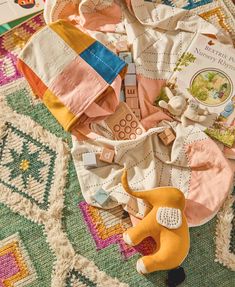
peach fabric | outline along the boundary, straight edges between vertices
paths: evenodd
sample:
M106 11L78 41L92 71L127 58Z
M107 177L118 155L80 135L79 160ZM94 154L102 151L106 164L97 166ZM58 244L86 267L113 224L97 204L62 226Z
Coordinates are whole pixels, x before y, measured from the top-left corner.
M113 25L120 23L122 14L120 6L115 3L114 2L111 6L100 10L95 9L91 12L86 13L85 11L81 11L84 13L80 13L80 25L81 25L85 28L90 30L94 30L107 31L107 28L103 28L107 25L107 23L110 25L109 28L111 27L116 28Z
M79 124L82 128L82 124L88 124L92 122L96 122L101 120L115 112L115 110L119 102L119 92L121 87L122 79L119 74L110 86L103 78L92 69L90 65L79 56L76 57L63 71L52 83L49 88L52 93L57 95L58 99L68 108L70 112L76 115L77 123L74 128L77 129ZM70 129L71 125L74 121L68 125L66 129ZM74 135L79 131L75 131Z
M79 117L92 103L100 94L104 92L107 87L109 86L105 80L91 68L91 66L78 55L74 60L70 62L67 66L55 79L49 87L52 92L57 95L63 104L68 107L71 112L75 115ZM91 111L94 111L93 116L98 111L94 109ZM76 73L73 72L76 71Z
M75 4L71 2L65 1L64 1L66 5L65 4L63 8L57 16L58 17L60 18L58 19L68 19L68 20L70 19L72 14L75 13L76 16L77 12L77 8Z
M76 26L79 22L79 29L82 27L87 30L98 30L107 32L110 31L115 31L116 24L120 23L122 15L121 7L115 3L113 3L106 8L101 5L102 9L97 9L95 2L91 2L89 7L86 6L85 9L80 10L78 6L74 4L72 0L70 1L65 1L57 0L57 6L51 7L50 8L48 3L44 12L44 16L47 24L58 20L59 19L63 19L71 21L71 22L76 21Z
M227 196L231 186L233 178L233 172L227 160L218 154L218 147L212 140L208 139L206 140L200 141L186 146L186 151L191 169L191 177L189 194L186 205L186 214L189 224L197 225L202 224L208 219L212 218L218 211Z
M223 151L226 157L230 159L233 159L234 161L235 157L235 144L231 147L233 148L224 147L224 150Z
M58 1L51 0L47 0L45 4L44 11L44 16L46 23L48 23L53 22L59 19L65 19L69 20L70 19L78 14L78 9L76 4L71 0L72 1L56 0Z
M92 102L78 121L76 125L73 127L72 134L77 137L78 141L90 139L96 140L99 136L99 135L92 131L88 124L98 122L102 120L107 116L114 113L117 105L119 104L118 92L120 89L122 81L121 77L119 75L112 84L111 87L107 88L100 98L99 98L94 102Z
M163 80L157 80L149 79L143 76L139 75L137 76L138 82L138 94L140 107L141 111L141 115L143 119L142 122L143 126L147 129L154 127L159 122L162 120L171 120L171 118L164 113L161 109L155 106L154 107L154 102L158 96L162 87L165 83L165 81Z
M102 95L101 97L100 97L87 108L83 116L82 117L82 124L80 120L77 125L73 128L72 133L79 141L88 140L86 139L91 139L96 140L99 136L99 135L92 131L89 126L88 124L95 121L97 122L102 120L105 116L105 115L109 115L115 112L115 107L118 105L119 101L119 92L121 88L122 80L122 72L121 75L118 75L111 85ZM100 116L95 118L93 116L98 114L100 114Z
M100 117L100 121L105 116L107 116L115 112L116 108L119 103L119 92L121 88L122 80L121 76L119 74L114 81L112 83L101 96L96 101L92 103L86 111L86 115L92 118L95 114Z
M230 165L234 173L235 173L235 161L233 160L229 160Z

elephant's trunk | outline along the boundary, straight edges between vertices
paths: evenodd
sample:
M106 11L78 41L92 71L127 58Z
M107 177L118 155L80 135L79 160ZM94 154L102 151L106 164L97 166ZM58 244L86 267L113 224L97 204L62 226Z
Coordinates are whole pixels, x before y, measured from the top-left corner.
M122 185L126 192L131 195L138 198L142 199L147 200L147 197L146 192L138 192L131 190L131 188L129 186L127 179L127 172L128 171L124 170L121 181L122 183Z

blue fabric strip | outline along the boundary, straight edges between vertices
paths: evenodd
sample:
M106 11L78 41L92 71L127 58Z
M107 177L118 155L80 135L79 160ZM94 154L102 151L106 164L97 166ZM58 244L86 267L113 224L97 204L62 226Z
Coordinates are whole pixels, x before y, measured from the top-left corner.
M113 81L117 76L121 70L125 67L126 63L100 43L97 41L92 44L84 51L80 54L80 57L88 63L107 83L111 84Z

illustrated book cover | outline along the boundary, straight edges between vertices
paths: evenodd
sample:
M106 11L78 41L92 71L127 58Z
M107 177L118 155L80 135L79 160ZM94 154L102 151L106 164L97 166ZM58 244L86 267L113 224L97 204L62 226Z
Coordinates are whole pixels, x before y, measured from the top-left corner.
M231 147L235 141L235 63L235 49L231 46L225 45L216 40L200 34L196 34L187 50L181 56L177 63L173 73L168 82L175 90L180 92L188 98L193 99L197 102L200 108L205 108L212 114L216 115L216 119L213 125L206 128L205 131L211 137L218 140L228 147Z

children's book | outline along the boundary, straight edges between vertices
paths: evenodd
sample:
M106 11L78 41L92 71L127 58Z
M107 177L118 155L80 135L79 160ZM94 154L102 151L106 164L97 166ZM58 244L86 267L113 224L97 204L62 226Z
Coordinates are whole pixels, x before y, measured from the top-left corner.
M0 25L2 25L21 18L43 10L44 2L43 0L0 0Z
M192 98L198 103L201 108L206 108L212 114L216 114L216 120L214 124L205 130L208 135L220 141L226 146L231 147L235 141L235 67L235 50L233 47L225 45L214 39L212 39L200 34L196 34L188 48L181 56L177 63L173 73L168 82L170 86L177 91L182 92L188 99Z

